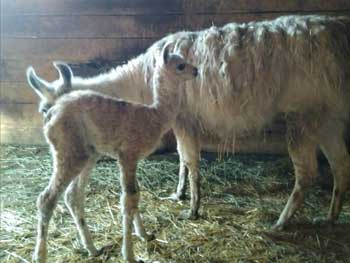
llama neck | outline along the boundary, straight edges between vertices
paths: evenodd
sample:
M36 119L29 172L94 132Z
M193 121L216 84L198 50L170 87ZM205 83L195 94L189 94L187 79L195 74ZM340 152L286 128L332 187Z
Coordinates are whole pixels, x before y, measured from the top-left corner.
M112 69L109 72L88 78L74 77L72 80L73 89L79 90L80 89L89 89L106 94L124 99L125 100L139 103L148 104L152 104L152 92L145 77L142 55L125 64Z
M180 110L182 93L183 89L179 86L185 84L177 80L175 76L165 70L156 70L154 77L153 86L154 100L152 106L152 108L156 111L158 116L160 116L162 123L167 123L171 122L175 119L177 115Z

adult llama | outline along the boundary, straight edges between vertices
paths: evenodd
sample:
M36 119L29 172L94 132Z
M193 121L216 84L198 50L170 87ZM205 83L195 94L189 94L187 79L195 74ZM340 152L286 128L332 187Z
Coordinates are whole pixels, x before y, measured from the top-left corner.
M344 138L345 129L349 120L350 102L350 19L345 17L311 16L284 16L274 20L239 24L230 23L222 27L212 27L198 32L180 32L166 36L152 45L148 50L125 65L112 70L108 73L87 79L73 77L71 86L75 89L97 89L102 92L129 100L146 103L152 103L152 78L156 61L155 57L165 45L170 44L174 52L179 52L191 63L198 66L201 78L185 83L192 88L186 89L184 105L173 127L180 159L179 182L177 189L172 198L179 199L184 198L186 176L190 178L191 208L183 215L187 218L197 218L200 201L200 176L198 170L201 146L206 143L205 138L214 137L230 143L238 136L261 129L270 123L278 115L283 117L287 127L286 136L289 154L293 163L295 172L295 185L291 195L275 226L282 229L303 201L306 190L311 186L317 174L316 148L320 148L329 161L334 178L333 196L327 218L330 222L336 220L341 210L344 194L349 184L350 168L350 158ZM37 81L47 88L54 86L57 82L49 83L37 77ZM101 87L100 82L106 83Z

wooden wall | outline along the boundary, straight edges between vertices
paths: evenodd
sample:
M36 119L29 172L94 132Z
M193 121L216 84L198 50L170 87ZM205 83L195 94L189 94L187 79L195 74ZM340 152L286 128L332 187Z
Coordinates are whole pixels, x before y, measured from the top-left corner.
M71 63L74 67L74 74L81 75L94 74L109 65L116 65L142 52L155 41L167 34L181 30L194 30L206 28L214 24L219 26L232 21L240 22L270 18L292 13L307 13L350 14L350 0L228 0L69 0L1 0L0 85L1 143L36 144L44 143L41 128L41 116L37 112L37 99L34 93L28 88L25 78L25 69L30 65L34 66L39 75L49 80L56 79L56 73L51 64L53 60L62 60ZM252 151L264 149L264 146L256 146L252 139Z

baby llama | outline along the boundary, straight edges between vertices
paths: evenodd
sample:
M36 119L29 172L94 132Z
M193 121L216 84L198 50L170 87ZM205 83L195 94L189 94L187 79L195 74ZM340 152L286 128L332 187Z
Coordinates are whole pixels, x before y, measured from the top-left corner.
M154 101L152 105L147 105L131 103L92 91L86 90L70 91L70 82L73 77L72 73L68 65L61 63L54 64L59 71L65 87L59 92L52 90L43 91L35 81L35 74L32 68L27 69L27 76L29 84L41 98L41 109L44 113L44 131L45 137L50 147L53 161L53 173L48 185L38 198L37 205L39 211L38 216L37 241L33 258L35 262L46 263L47 255L47 240L49 223L61 192L65 191L65 202L75 222L83 244L91 256L97 256L98 252L93 243L90 232L84 217L84 188L88 181L89 175L97 160L103 153L118 160L120 171L120 181L122 189L121 202L123 221L123 233L122 256L128 262L142 262L135 259L133 251L132 236L132 223L134 226L136 235L145 240L150 240L153 236L146 233L138 210L139 190L136 175L137 164L139 160L148 156L154 149L164 133L170 130L180 110L181 102L185 88L184 81L194 79L198 73L197 68L189 64L180 56L169 52L166 45L157 62L153 81L154 89ZM53 93L57 97L53 105L45 105L45 101L52 100Z

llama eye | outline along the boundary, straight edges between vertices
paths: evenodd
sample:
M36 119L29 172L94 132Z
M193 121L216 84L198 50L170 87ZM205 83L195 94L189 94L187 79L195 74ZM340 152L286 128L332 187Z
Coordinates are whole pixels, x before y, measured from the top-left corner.
M184 70L186 65L184 64L180 64L175 68L180 71Z

